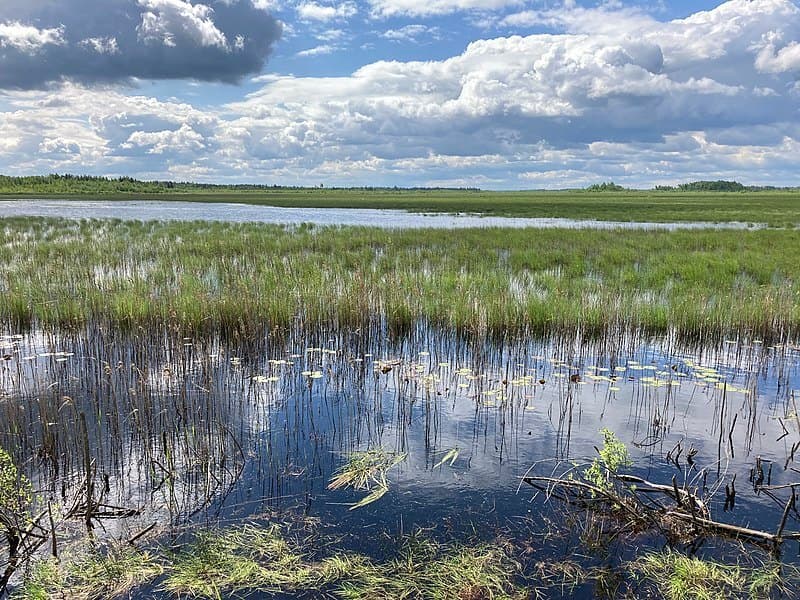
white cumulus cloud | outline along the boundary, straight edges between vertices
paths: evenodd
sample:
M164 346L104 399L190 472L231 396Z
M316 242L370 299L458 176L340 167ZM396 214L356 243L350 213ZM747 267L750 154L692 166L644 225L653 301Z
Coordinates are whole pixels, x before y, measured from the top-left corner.
M358 10L355 2L348 1L331 4L322 4L311 1L307 1L299 4L296 9L297 13L301 20L325 22L347 19L357 14Z
M116 38L110 36L108 37L95 37L87 38L81 41L80 45L90 49L98 54L119 54L119 47Z
M800 72L800 43L795 40L784 42L782 33L777 29L765 35L760 43L754 44L753 48L757 51L756 66L759 71L771 73Z
M421 24L410 24L399 28L387 30L381 33L381 37L394 41L403 41L401 42L417 41L422 38L427 39L440 39L441 35L441 30L437 27L431 27Z
M141 23L138 28L138 33L141 40L152 42L158 42L169 47L176 47L176 39L187 38L202 46L214 46L227 49L227 40L225 34L216 27L213 20L213 9L203 4L195 4L182 0L138 0L138 4L145 9L141 16Z
M36 52L46 45L61 45L64 43L62 27L55 28L39 29L33 26L24 24L17 21L0 23L0 47L5 48L13 48L26 53L31 54Z
M299 57L307 57L312 56L327 55L332 53L338 50L338 46L328 44L321 45L300 51L295 54Z
M147 131L134 131L122 146L123 148L142 147L147 148L148 154L163 154L167 151L180 154L197 152L205 149L204 136L193 130L191 126L184 123L177 130Z
M523 0L368 0L373 15L377 17L391 17L400 16L423 17L448 14L463 11L492 11L525 4Z

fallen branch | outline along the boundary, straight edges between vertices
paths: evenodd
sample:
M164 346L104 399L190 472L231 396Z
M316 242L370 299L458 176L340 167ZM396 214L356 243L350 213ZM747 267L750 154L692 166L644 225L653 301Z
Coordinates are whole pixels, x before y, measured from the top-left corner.
M789 511L794 504L794 496L787 502L777 533L772 533L717 521L711 519L706 503L686 489L678 488L675 482L671 485L659 484L631 475L614 474L614 479L627 484L635 484L635 489L627 488L623 492L613 487L605 488L577 479L527 475L523 477L522 481L546 493L548 498L554 498L567 504L571 504L594 510L604 510L618 518L622 512L634 517L630 524L647 524L668 533L679 534L674 525L674 521L690 524L699 532L748 541L777 551L785 540L800 540L800 532L783 533ZM645 494L656 493L664 495L675 501L677 508L665 507L659 503L648 504L638 497L639 493ZM689 513L681 509L688 506Z
M787 540L791 540L800 539L800 532L779 535L766 532L761 530L757 530L697 517L694 520L690 514L674 511L669 513L669 516L686 521L690 521L707 529L722 533L734 538L751 538L758 541L768 542L770 544L775 545Z
M614 476L620 481L626 483L632 483L636 485L635 493L663 493L670 497L680 505L687 503L691 505L705 515L709 513L707 506L701 499L687 490L682 488L678 488L676 484L668 485L655 483L636 476L624 474L618 474Z

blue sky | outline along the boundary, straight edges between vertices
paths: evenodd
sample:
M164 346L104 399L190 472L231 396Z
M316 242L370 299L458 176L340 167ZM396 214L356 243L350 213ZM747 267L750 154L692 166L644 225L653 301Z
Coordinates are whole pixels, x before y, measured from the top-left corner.
M552 28L539 24L502 24L502 19L522 12L530 7L542 8L548 5L557 6L563 3L527 2L499 2L499 8L492 10L444 10L428 14L406 11L376 18L368 2L354 3L357 13L349 18L333 18L329 21L304 18L297 9L305 4L287 1L276 4L281 8L273 13L290 26L291 30L277 47L270 66L274 72L291 73L302 76L345 75L364 65L377 60L443 60L461 53L471 41L502 36L553 32ZM683 18L698 10L713 8L719 3L701 1L697 2L649 3L629 3L663 19ZM316 50L326 52L309 57L301 53ZM425 2L396 3L415 4L421 7L435 3ZM474 2L465 4L479 5L488 3ZM597 3L581 3L591 7Z
M748 183L797 185L800 154L800 8L796 0L732 0L728 2L480 0L3 0L0 10L0 172L10 174L61 172L183 180L300 185L474 186L490 189L564 188L611 180L638 188L697 179L735 179Z

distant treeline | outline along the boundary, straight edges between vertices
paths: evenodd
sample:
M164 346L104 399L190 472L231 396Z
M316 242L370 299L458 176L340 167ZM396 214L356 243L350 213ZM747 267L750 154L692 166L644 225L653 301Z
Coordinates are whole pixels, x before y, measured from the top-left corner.
M736 181L730 181L719 180L715 181L698 181L671 186L656 186L655 189L659 191L697 191L702 192L706 191L731 192L735 192L774 191L784 189L797 189L795 188L781 188L774 186L746 186Z
M611 191L615 192L624 191L634 191L619 185L618 185L613 182L604 182L599 184L594 184L588 187L586 191L595 192L606 192Z
M696 181L687 183L679 184L675 186L663 185L655 186L654 191L701 192L752 192L765 191L796 190L796 188L769 186L746 186L736 181L716 180L718 181ZM638 191L618 185L613 182L602 182L604 183L590 185L586 190L592 192L607 192Z
M305 191L316 189L345 190L375 192L482 192L479 188L433 187L392 187L372 186L350 187L326 187L322 184L305 186L285 186L274 184L218 184L168 181L144 181L125 176L115 178L84 175L60 174L21 177L0 175L0 195L93 195L136 194L147 195L170 194L191 194L236 192ZM680 184L675 186L661 185L654 187L654 191L675 192L748 192L794 190L799 188L768 186L745 186L737 181L698 181ZM627 188L610 181L591 185L584 189L589 192L641 192L642 190Z
M126 176L116 178L82 175L60 174L51 174L43 176L27 176L19 177L0 175L0 194L109 194L118 193L141 194L194 193L206 191L226 192L245 191L261 192L273 190L303 190L313 188L320 189L325 188L323 184L316 186L284 186L265 184L217 184L164 181L142 181ZM410 188L401 189L412 191L433 190L480 191L476 188ZM345 189L371 191L398 190L398 187L354 187Z

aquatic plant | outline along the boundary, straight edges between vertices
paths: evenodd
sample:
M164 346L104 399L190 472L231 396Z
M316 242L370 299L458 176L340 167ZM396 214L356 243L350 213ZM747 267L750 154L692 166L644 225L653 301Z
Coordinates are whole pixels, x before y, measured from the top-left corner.
M687 339L717 342L728 335L777 341L792 337L800 326L800 306L796 303L800 268L790 257L800 253L800 231L681 231L677 232L544 230L536 231L493 229L455 231L444 237L430 231L387 231L365 228L288 228L253 224L93 222L58 222L41 219L6 219L0 232L0 285L6 301L0 307L0 319L16 327L77 328L92 322L122 329L155 328L201 334L252 336L278 328L329 326L363 328L380 324L395 332L408 331L413 323L422 322L479 334L511 335L576 333L596 338L619 331L674 332Z
M514 581L521 573L521 567L500 544L480 544L473 546L442 546L425 537L419 532L403 538L397 558L383 563L375 563L359 555L337 554L312 562L297 548L288 543L276 525L264 528L246 526L242 528L202 534L176 557L173 564L168 566L163 588L171 593L209 598L221 598L233 593L248 591L285 592L296 590L311 591L328 588L337 597L349 600L429 599L433 600L483 598L509 599L526 597Z
M690 555L669 548L661 551L647 551L618 565L587 566L571 558L551 558L534 563L535 590L542 596L549 597L548 591L560 590L563 596L573 596L579 587L592 586L596 598L661 598L665 600L713 600L719 598L762 600L768 598L791 598L799 582L800 571L795 567L751 556L745 565L719 559Z
M444 547L417 534L409 536L404 540L397 558L385 563L368 563L351 573L349 578L340 582L335 591L338 597L347 600L465 600L489 598L500 600L522 599L529 597L527 591L515 582L521 574L521 567L500 544L481 544L469 546Z
M622 467L628 467L632 465L627 447L617 437L615 433L605 427L600 432L603 437L603 447L597 450L598 456L594 459L589 467L584 470L583 476L587 482L599 488L610 489L612 476L617 475Z
M388 470L405 460L408 454L403 453L391 453L379 448L363 452L355 452L350 455L347 462L332 476L327 489L336 490L346 488L351 488L356 490L369 491L370 493L349 508L352 510L363 507L376 501L385 495L390 490L386 474Z
M136 596L143 589L159 596L221 599L259 592L269 594L322 594L347 600L395 600L401 598L411 600L522 599L528 597L518 580L522 575L521 565L512 556L510 548L500 543L482 543L469 546L439 544L419 531L401 538L396 556L384 562L376 562L364 556L345 552L336 552L314 560L305 542L291 540L286 529L276 524L262 526L248 524L227 529L198 531L177 553L157 546L150 552L140 551L130 546L115 546L104 551L83 547L71 557L38 560L13 595L11 600L42 600L61 597L88 600Z
M761 565L749 566L730 564L714 559L687 555L668 549L658 552L648 552L627 563L624 568L647 590L654 590L667 600L714 600L718 598L749 598L753 600L774 597L792 597L799 582L797 568L768 562Z
M738 568L695 557L690 557L670 551L656 554L646 554L630 565L631 569L654 584L668 600L682 600L686 599L711 600L721 597L728 597L744 587L745 579Z
M195 539L174 557L162 585L164 590L173 594L209 598L222 598L242 590L275 591L295 589L319 582L322 577L306 565L303 555L286 540L278 526L257 527L252 524L233 529L199 532Z
M452 467L456 460L457 460L460 453L460 449L458 447L454 447L444 453L443 457L431 468L435 469L447 463Z
M48 600L54 598L68 598L76 600L101 600L122 596L141 585L151 581L163 572L162 561L149 552L139 550L131 545L117 544L105 549L86 546L72 547L70 554L59 558L47 558L36 561L20 587L11 596L12 600Z

